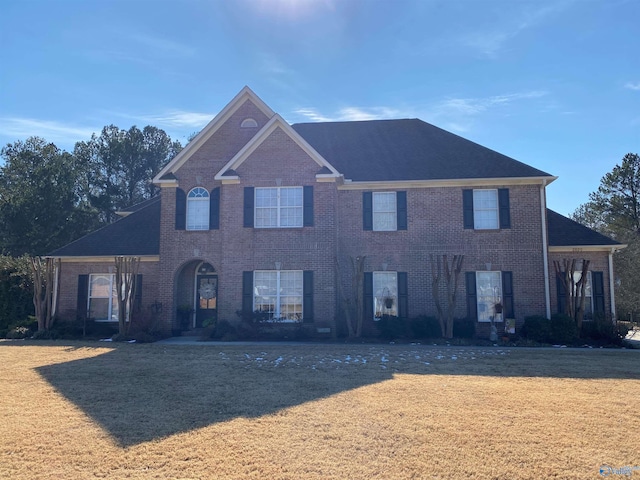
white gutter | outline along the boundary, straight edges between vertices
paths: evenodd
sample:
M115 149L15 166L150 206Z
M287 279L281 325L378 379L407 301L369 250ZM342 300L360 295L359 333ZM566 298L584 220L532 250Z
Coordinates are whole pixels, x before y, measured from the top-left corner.
M610 303L611 309L612 319L615 323L616 317L615 292L615 284L613 274L613 254L615 250L613 247L608 254L609 279L610 297Z
M547 232L546 209L546 199L545 190L546 184L544 181L540 188L541 221L542 225L543 258L544 277L545 299L546 317L551 319L550 290L549 274L548 253L548 241Z

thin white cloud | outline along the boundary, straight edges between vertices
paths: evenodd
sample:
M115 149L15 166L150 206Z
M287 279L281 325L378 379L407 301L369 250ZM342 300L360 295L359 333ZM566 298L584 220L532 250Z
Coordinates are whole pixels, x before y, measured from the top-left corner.
M154 52L161 54L164 56L185 57L191 57L195 56L196 52L194 48L182 43L148 34L135 33L128 36L132 39L132 40Z
M533 9L526 5L522 10L515 13L505 21L501 22L494 17L492 20L492 28L483 30L479 29L471 32L460 39L460 43L464 46L474 49L482 55L489 58L495 58L508 44L513 39L524 31L536 27L548 19L556 15L567 8L573 2L569 0L562 2L556 2Z
M321 113L316 108L300 108L292 112L308 121L315 122L350 121L363 121L384 119L413 117L416 115L411 111L388 107L367 107L367 108L352 106L344 107L329 115Z
M625 84L625 88L628 89L636 91L640 91L640 82L628 82Z
M216 114L197 112L190 112L178 110L169 110L164 112L155 114L133 114L118 112L108 112L109 114L128 119L140 124L151 125L161 128L200 128L206 125Z
M470 130L473 124L474 119L478 116L499 108L504 109L511 106L515 103L521 101L540 98L546 96L548 92L542 91L530 91L526 92L522 92L498 95L484 98L448 98L434 104L427 111L427 118L435 124L441 125L445 128L459 132L465 132Z
M0 117L0 135L6 137L18 140L23 140L31 136L36 136L41 137L49 141L62 143L66 145L73 145L75 142L89 139L94 132L99 132L100 128L73 125L61 122L19 117Z

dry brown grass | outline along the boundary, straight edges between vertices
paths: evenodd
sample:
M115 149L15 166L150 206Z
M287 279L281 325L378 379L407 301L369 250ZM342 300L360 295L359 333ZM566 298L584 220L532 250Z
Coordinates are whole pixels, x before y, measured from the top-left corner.
M640 352L619 350L502 350L498 348L473 348L410 346L286 346L221 346L105 345L94 343L49 343L4 342L0 344L0 411L0 478L21 479L121 479L275 479L574 478L600 478L599 466L606 463L615 467L640 465Z

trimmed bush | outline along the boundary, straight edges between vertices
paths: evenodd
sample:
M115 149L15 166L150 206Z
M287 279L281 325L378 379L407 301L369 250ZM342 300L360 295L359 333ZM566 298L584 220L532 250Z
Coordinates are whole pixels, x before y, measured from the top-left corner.
M530 340L541 343L545 343L548 342L551 336L551 321L545 317L540 315L526 317L522 329L522 336Z
M388 340L402 338L406 338L410 335L409 322L405 319L390 315L383 315L381 319L375 323L379 331L379 337Z
M465 338L469 339L475 337L475 320L467 318L463 318L459 319L454 319L453 330L453 334L454 338Z
M629 330L629 325L625 322L618 322L615 324L608 318L601 314L596 314L592 321L583 322L581 338L597 342L598 343L608 345L621 345Z
M576 324L574 319L564 314L555 314L551 316L550 329L549 342L553 344L568 344L572 343L577 339L578 335Z
M410 319L410 328L414 338L438 338L442 336L438 320L434 317L423 315Z

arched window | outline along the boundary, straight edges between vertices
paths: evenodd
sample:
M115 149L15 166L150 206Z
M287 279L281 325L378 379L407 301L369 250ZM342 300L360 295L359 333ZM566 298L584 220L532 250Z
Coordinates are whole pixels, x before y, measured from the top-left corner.
M187 204L186 227L187 230L209 230L209 208L210 210L209 194L207 190L201 187L196 187L190 191L187 197Z
M256 128L258 125L256 120L252 118L247 118L243 120L241 124L241 128Z

